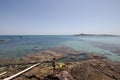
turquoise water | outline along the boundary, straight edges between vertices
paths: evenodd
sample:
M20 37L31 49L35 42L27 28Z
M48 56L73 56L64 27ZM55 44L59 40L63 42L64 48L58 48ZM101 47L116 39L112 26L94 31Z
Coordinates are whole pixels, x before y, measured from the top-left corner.
M72 48L76 50L78 50L82 52L92 53L96 53L101 54L112 60L116 61L120 61L120 56L113 53L109 50L104 49L97 47L95 47L88 42L86 41L68 41L63 43L64 45Z
M13 36L0 36L0 39L4 39L7 41L3 42L0 42L0 58L8 57L13 58L23 57L23 56L34 53L45 50L57 47L58 46L65 46L70 47L76 50L83 51L81 52L93 53L97 53L102 54L109 58L110 59L118 61L120 61L120 56L116 54L115 54L111 51L111 47L116 46L112 49L119 48L120 48L120 37L108 36L78 36L62 35L57 36L59 35L27 35L21 36L15 35ZM106 46L106 44L108 45L110 46ZM102 47L98 46L101 45Z

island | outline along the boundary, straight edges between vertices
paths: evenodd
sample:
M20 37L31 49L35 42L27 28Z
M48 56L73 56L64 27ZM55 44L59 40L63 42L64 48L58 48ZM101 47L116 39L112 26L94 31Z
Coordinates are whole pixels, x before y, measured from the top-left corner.
M115 36L120 37L120 35L107 34L86 34L83 33L79 34L74 34L74 36L113 36L114 37Z

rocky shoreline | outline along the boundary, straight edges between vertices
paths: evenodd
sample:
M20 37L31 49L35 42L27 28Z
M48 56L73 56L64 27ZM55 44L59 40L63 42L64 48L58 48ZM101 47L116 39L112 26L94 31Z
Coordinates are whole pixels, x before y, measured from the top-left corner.
M58 70L57 68L57 73L59 76L61 78L65 75L60 75L58 74L62 74L64 72L62 71L67 71L74 79L75 80L87 80L85 79L90 80L120 80L120 64L119 62L115 62L105 59L91 59L93 60L89 60L80 62L70 62L66 64L65 65L63 69L61 71L57 66ZM49 79L44 79L45 76L48 75L52 74L52 69L51 71L52 67L49 65L44 65L44 67L40 66L37 67L31 70L20 76L15 79L16 80L51 80ZM62 80L63 80L63 79L59 79Z
M120 63L118 62L114 62L106 59L102 59L98 60L96 59L92 59L94 60L91 60L80 62L71 63L67 65L67 68L68 70L71 74L76 80L87 80L85 79L94 80L120 80Z
M20 58L20 60L16 61L13 59L4 60L0 60L1 67L0 72L6 71L9 72L4 75L0 76L0 79L2 79L14 74L30 66L35 63L40 62L44 62L39 66L29 71L24 74L23 74L14 80L32 80L32 77L35 80L40 80L44 79L44 76L52 73L51 60L52 62L53 57L56 57L57 61L57 63L61 63L65 64L63 71L64 70L65 70L69 72L75 79L76 80L85 80L85 77L86 74L88 79L90 76L90 80L102 80L102 77L101 77L102 75L106 75L102 72L100 72L102 67L100 67L102 64L103 68L103 71L105 68L108 76L108 74L112 75L111 74L109 71L111 70L111 68L107 66L110 66L114 68L118 69L111 72L113 73L117 73L118 77L114 76L113 78L106 78L105 76L105 80L112 80L114 78L118 78L115 80L119 80L120 72L116 72L116 71L120 71L120 62L114 62L109 60L104 56L100 54L95 53L91 53L91 54L80 51L77 51L71 48L62 46L61 47L57 47L53 49L43 51L38 53L32 54L30 54L24 57ZM95 74L99 75L100 74L101 76L99 76L100 78L100 79L97 78L98 77L93 76L94 75L93 72L99 70L99 72ZM58 73L62 72L59 69L58 68ZM89 74L86 73L86 69L87 70ZM74 75L76 74L74 73L80 73L78 74ZM97 69L93 69L96 68L97 66ZM85 74L85 75L83 75L81 74ZM95 79L93 79L94 77L95 77ZM80 71L83 70L85 71Z

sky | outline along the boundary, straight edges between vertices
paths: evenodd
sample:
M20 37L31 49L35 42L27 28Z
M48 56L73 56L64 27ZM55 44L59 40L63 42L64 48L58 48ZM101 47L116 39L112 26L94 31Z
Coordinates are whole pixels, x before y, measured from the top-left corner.
M0 0L0 35L67 35L83 33L88 34L109 34L120 35L120 0Z

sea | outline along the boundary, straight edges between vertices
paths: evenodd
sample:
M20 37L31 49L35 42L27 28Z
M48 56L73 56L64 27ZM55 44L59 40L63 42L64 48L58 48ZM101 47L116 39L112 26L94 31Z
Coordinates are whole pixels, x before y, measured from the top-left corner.
M0 38L0 58L14 58L19 59L17 58L23 57L29 54L33 54L42 51L55 48L60 46L64 46L72 48L78 51L89 53L94 53L101 54L105 56L109 59L116 61L120 61L120 36L82 36L66 35L1 35ZM2 41L3 40L5 41Z

